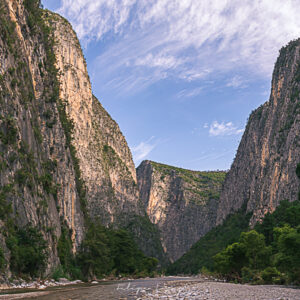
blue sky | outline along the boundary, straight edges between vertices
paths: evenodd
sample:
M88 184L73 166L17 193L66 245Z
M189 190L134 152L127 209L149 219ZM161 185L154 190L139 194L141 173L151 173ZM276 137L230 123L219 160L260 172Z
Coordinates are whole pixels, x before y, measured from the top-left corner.
M59 13L71 22L81 42L86 59L94 93L113 118L117 121L131 148L136 166L144 159L148 159L189 169L202 170L229 169L234 157L250 112L269 99L272 71L279 49L293 39L300 37L300 2L295 0L209 1L181 0L42 0L44 7Z

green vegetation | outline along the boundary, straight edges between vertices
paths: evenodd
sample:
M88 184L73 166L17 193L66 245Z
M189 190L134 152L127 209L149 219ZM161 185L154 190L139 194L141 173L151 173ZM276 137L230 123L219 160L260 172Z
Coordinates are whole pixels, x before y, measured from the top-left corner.
M151 276L156 269L158 261L155 258L147 257L139 250L132 237L127 231L122 229L116 230L107 229L97 221L89 223L85 238L82 243L79 253L75 257L72 253L72 243L70 237L71 232L64 228L58 243L58 253L61 263L61 267L54 271L53 276L66 276L72 278L76 278L87 279L95 277L100 278L106 275L122 275Z
M60 260L60 264L59 266L54 272L52 276L55 280L56 279L63 277L67 277L77 279L84 279L81 271L79 267L77 264L75 257L72 250L73 246L71 238L72 231L68 229L66 225L64 224L61 228L62 232L61 233L60 240L59 238L57 247L58 255L58 256Z
M0 188L0 219L3 220L5 219L11 214L12 210L11 203L8 203L7 198L10 193L12 193L13 189L13 185L12 184L8 184L3 186Z
M300 63L298 63L295 73L295 75L294 80L297 82L295 83L299 83L300 81Z
M245 281L246 282L251 281L256 279L255 275L257 270L263 270L270 265L271 247L267 247L265 243L265 239L263 235L258 233L254 230L247 232L243 232L240 237L239 242L234 243L230 245L225 249L219 253L214 257L215 263L215 271L226 276L227 279L231 280L235 280L239 282Z
M255 284L269 283L284 284L292 283L300 285L300 201L290 202L286 200L281 202L274 213L266 215L262 223L256 225L254 230L248 231L249 214L246 218L241 212L231 216L221 225L212 230L202 238L181 258L168 268L168 273L173 274L178 274L182 273L189 274L195 274L205 270L219 274L228 280L236 282L249 282Z
M78 255L78 261L81 266L85 276L89 277L93 274L100 278L102 275L112 273L116 275L123 274L133 274L139 276L140 273L144 273L149 274L155 270L157 263L157 259L147 257L140 251L130 235L127 231L121 229L115 231L106 229L99 223L95 222L90 225L87 232L86 237L82 244L81 252Z
M161 174L161 180L163 180L168 176L175 174L179 177L186 183L190 186L185 188L187 190L195 195L194 199L191 198L190 200L200 205L206 202L211 199L218 199L220 195L220 190L225 178L226 172L224 171L194 171L175 167L167 165L154 162L150 161L153 168Z
M14 34L16 24L7 20L6 18L0 18L0 34L3 39L4 40L6 41L8 48L8 50L12 53L14 52L14 48L13 46L15 41L13 32ZM0 8L0 15L3 15L4 13L4 9L2 8Z
M248 226L250 215L245 216L244 209L239 213L229 216L223 224L213 229L203 237L183 256L168 268L168 273L173 274L181 274L179 273L191 274L207 271L220 275L231 281L238 282L249 282L255 284L267 283L284 284L300 284L300 192L299 199L293 202L286 200L280 202L280 204L272 214L268 212L261 223L257 223L254 229L250 230ZM300 180L300 162L296 169L296 173Z
M194 171L176 167L150 161L151 165L157 170L166 175L170 175L173 171L179 174L179 176L185 176L188 178L195 178L200 182L206 183L210 180L212 180L216 182L223 183L226 173L225 171Z
M289 283L300 284L300 209L300 201L293 202L283 201L273 214L268 214L261 224L257 224L254 230L242 233L238 242L229 246L214 257L215 261L215 270L230 280L241 282L262 283L277 283L275 284Z
M45 269L48 255L47 250L47 244L39 230L31 225L28 225L23 228L18 228L12 225L9 229L8 235L6 239L6 244L9 249L11 254L10 261L10 268L12 272L16 275L21 276L27 275L34 276L41 276Z
M204 268L210 271L214 271L214 263L213 256L233 242L238 241L241 232L247 230L251 215L249 214L245 216L244 209L227 217L223 224L214 228L192 246L190 250L175 262L167 268L167 274L197 274Z
M12 116L9 116L5 118L2 118L4 127L3 125L2 129L1 127L2 131L0 131L0 139L4 145L13 145L16 143L17 139L18 129L16 125L16 123Z
M148 255L157 257L159 259L160 265L163 268L169 264L169 261L164 252L161 244L160 237L160 233L157 227L153 224L149 220L148 216L141 216L135 215L129 222L127 226L126 225L126 230L133 234L136 240L138 239L140 243L144 245L144 246L148 251Z

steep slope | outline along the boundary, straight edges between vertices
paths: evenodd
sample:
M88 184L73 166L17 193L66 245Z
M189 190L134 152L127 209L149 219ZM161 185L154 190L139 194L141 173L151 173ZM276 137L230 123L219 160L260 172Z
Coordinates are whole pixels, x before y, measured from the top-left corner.
M122 219L127 218L129 214L143 215L143 208L139 204L138 191L136 181L136 173L130 150L125 139L120 130L118 125L103 108L99 102L93 95L84 57L78 39L70 24L60 16L53 13L48 13L48 17L54 29L55 41L55 53L57 61L57 66L60 72L60 98L65 100L67 113L74 123L73 142L78 157L81 175L87 189L87 205L90 216L100 218L103 224L123 223Z
M248 231L251 214L247 214L242 210L231 215L229 215L223 223L213 228L202 237L182 256L172 264L168 266L167 273L172 275L179 274L199 274L203 267L213 272L214 267L214 262L213 257L229 245L238 241L241 232Z
M143 251L164 261L164 256L158 232L150 222L139 199L136 178L136 172L127 143L119 128L92 93L85 61L76 35L67 21L54 13L40 9L40 0L3 0L0 5L0 179L0 273L7 277L11 276L10 270L18 275L25 274L32 276L50 275L60 263L60 258L71 260L74 254L84 250L81 246L88 233L93 236L89 228L100 228L100 235L110 237L118 234L99 227L98 219L106 226L129 228L134 235L135 240ZM135 245L126 234L121 232L118 238L127 240L132 251ZM86 228L96 219L97 227ZM102 244L109 247L106 239Z
M239 209L245 203L249 212L254 212L250 221L251 225L262 219L267 212L273 212L281 200L287 199L292 202L298 198L299 180L295 174L296 167L300 160L300 100L299 96L300 86L300 39L288 43L286 47L282 48L273 73L272 86L270 100L251 113L235 159L229 172L226 177L223 190L221 194L217 220L219 225L228 214Z
M140 199L137 185L136 172L131 153L126 141L118 125L105 110L92 92L85 61L78 39L70 24L62 17L54 13L46 12L45 17L53 29L55 42L54 50L59 74L60 87L59 91L60 97L64 102L66 111L74 126L72 133L72 145L75 150L81 177L86 190L87 212L92 219L99 219L104 226L122 227L128 229L133 235L140 248L148 255L157 257L163 265L167 262L160 243L159 234L155 228L150 222Z
M172 262L177 259L182 255L202 236L215 226L216 220L216 214L220 190L225 176L225 172L199 172L182 169L157 163L150 161L143 161L137 169L138 184L141 198L143 202L151 222L159 228L161 235L162 244L165 252Z
M56 246L61 233L61 228L63 224L72 231L73 251L77 250L83 238L84 224L76 182L76 176L64 129L60 121L58 108L55 98L54 84L51 72L51 63L48 54L50 45L46 40L47 33L36 29L35 24L36 20L30 17L21 1L6 0L1 2L0 23L0 120L1 200L1 245L8 260L10 254L4 242L5 238L11 238L16 233L12 223L23 229L25 225L30 224L38 229L46 240L49 254L46 273L50 271L58 262ZM46 27L40 27L46 31Z

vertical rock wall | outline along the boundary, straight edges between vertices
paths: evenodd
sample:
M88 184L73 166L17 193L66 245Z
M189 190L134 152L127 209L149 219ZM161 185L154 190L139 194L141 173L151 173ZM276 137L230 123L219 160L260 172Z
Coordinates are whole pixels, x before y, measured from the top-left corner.
M300 160L300 99L299 95L300 87L300 39L288 43L286 47L282 48L274 68L270 100L251 113L235 159L226 177L223 190L221 194L217 222L221 223L230 212L237 211L245 202L248 211L253 211L251 225L262 219L267 212L273 212L281 200L293 201L297 199L299 188L299 180L295 173L296 167Z
M93 95L84 57L78 39L70 24L61 16L51 13L51 23L54 30L56 44L55 49L61 84L60 97L65 101L68 114L74 123L73 144L75 146L82 176L87 189L88 211L93 218L99 217L105 225L118 223L122 224L129 214L141 215L143 211L139 203L138 192L136 182L136 173L130 150L124 137L121 132L117 123L112 119L99 102Z
M56 245L61 233L61 225L64 224L72 230L75 252L82 241L84 229L84 221L80 206L75 180L75 173L70 152L66 145L66 136L60 121L56 102L51 99L51 79L47 71L47 56L42 32L29 28L28 13L24 7L23 1L11 0L1 1L1 10L0 19L1 23L0 48L0 122L1 140L0 145L1 173L0 180L2 197L12 208L14 221L21 227L30 224L38 228L47 240L49 256L47 272L49 273L58 263ZM8 215L1 217L6 220Z

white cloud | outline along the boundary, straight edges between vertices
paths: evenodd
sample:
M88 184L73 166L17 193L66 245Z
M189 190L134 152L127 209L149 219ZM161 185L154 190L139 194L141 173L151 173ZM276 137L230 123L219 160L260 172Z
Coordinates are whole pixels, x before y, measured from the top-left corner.
M171 77L188 81L194 81L201 80L211 74L218 74L238 69L242 69L263 77L270 76L279 49L290 40L299 37L300 20L299 16L300 2L296 0L249 0L241 1L237 0L225 1L216 0L208 1L181 0L62 0L62 6L58 11L70 20L83 44L87 45L91 40L102 40L110 42L100 55L95 66L99 71L103 85L114 82L118 90L127 89L128 74L132 74L130 89L144 87L162 79ZM234 87L241 87L240 79L236 77L229 81L228 85Z
M142 160L147 157L152 150L156 147L157 143L155 142L153 142L154 137L151 137L151 138L144 142L145 141L140 142L137 146L132 147L132 151L134 160L136 162Z
M233 77L227 82L226 86L228 87L239 88L246 88L247 86L247 80L246 80L241 77L237 75Z
M219 121L215 121L210 125L209 132L210 136L219 136L232 135L236 135L240 134L245 130L237 128L232 122L223 123L225 122L219 123L217 122Z
M180 64L180 60L176 60L175 57L171 56L163 55L165 54L160 54L155 56L151 53L150 53L145 57L144 57L136 59L135 64L137 66L141 66L154 67L158 67L164 69L168 69L175 68Z

